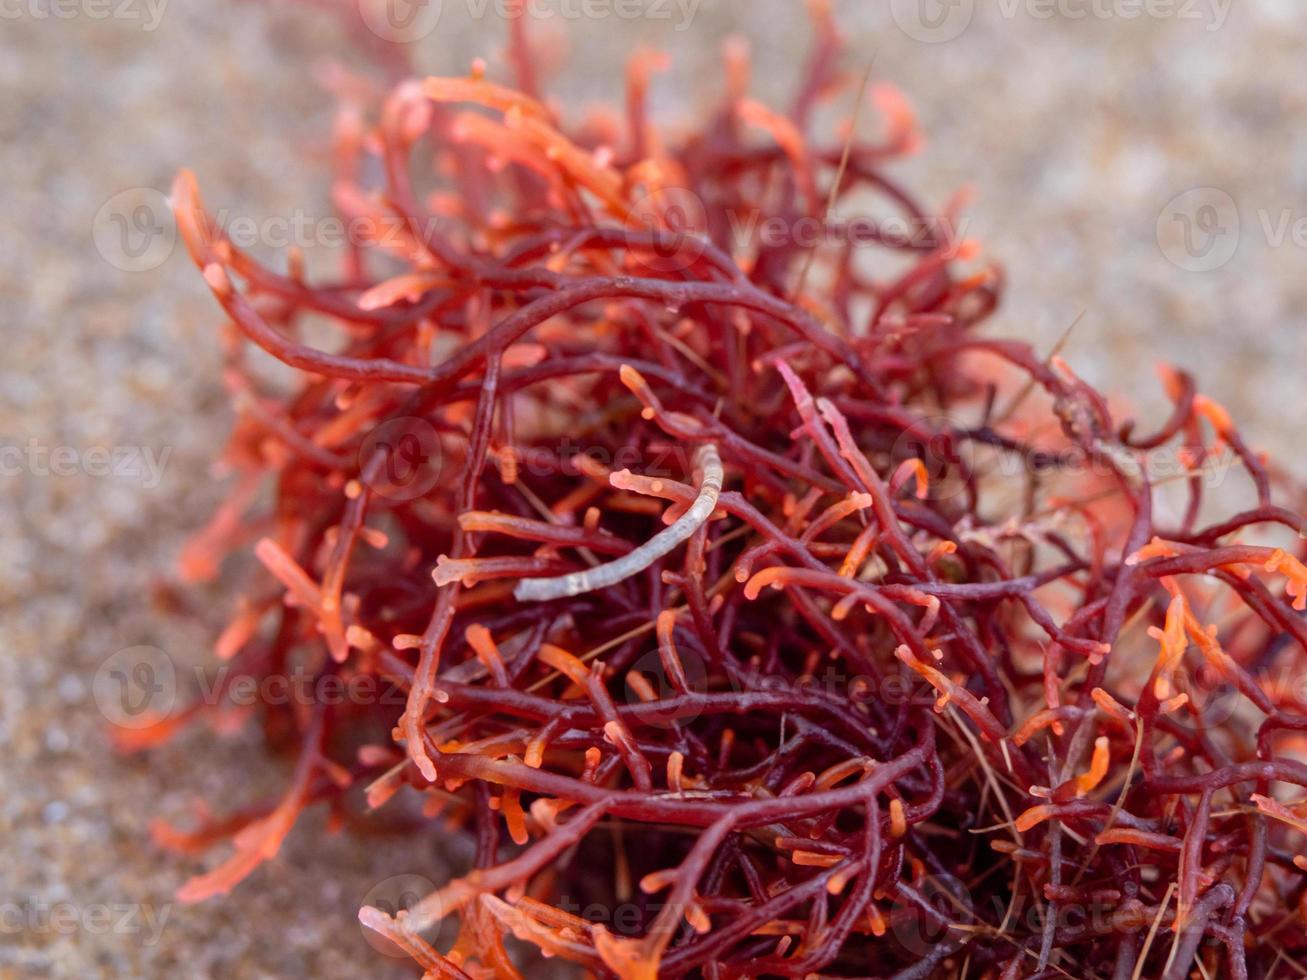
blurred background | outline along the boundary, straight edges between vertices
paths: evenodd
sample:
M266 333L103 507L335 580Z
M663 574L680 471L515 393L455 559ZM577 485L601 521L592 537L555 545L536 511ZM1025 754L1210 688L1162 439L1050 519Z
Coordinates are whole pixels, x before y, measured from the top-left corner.
M386 963L366 942L354 914L370 893L440 879L446 857L422 844L332 836L311 810L280 854L225 900L181 907L171 897L186 876L214 863L160 854L145 831L153 815L186 822L200 796L228 809L262 800L285 781L251 729L223 743L203 727L146 756L122 759L111 751L91 681L118 650L152 645L183 666L207 662L224 611L222 586L187 595L187 614L164 614L152 600L153 584L170 573L182 539L205 521L223 489L208 467L231 421L218 379L217 310L159 208L176 169L194 167L211 207L250 218L328 213L327 141L334 102L318 83L330 61L367 69L357 38L388 27L375 5L336 18L314 3L200 3L189 0L4 0L0 7L0 342L0 977L386 975ZM1006 304L988 329L1051 349L1076 318L1063 354L1084 376L1142 413L1162 405L1153 365L1163 357L1198 373L1205 391L1231 408L1249 441L1307 476L1301 437L1307 271L1307 12L1293 0L840 0L833 5L850 43L848 67L900 85L916 108L929 142L892 173L934 207L965 185L977 192L963 230L1008 267ZM689 120L718 101L722 39L738 33L752 42L757 95L785 106L808 49L807 15L796 0L535 0L550 89L570 119L617 92L627 54L644 43L671 55L652 97L662 121ZM497 0L428 0L408 29L413 60L423 73L463 74L477 55L499 72L506 29ZM330 263L329 249L309 249L309 268Z

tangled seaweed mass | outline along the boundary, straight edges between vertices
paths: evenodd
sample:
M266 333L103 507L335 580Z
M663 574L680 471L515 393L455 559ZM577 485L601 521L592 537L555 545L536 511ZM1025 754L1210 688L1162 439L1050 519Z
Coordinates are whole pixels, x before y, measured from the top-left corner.
M338 279L311 284L296 252L281 274L239 249L203 207L193 175L179 175L172 196L181 236L226 316L224 373L238 416L225 456L231 496L181 557L185 578L211 579L226 556L252 548L260 563L216 648L240 673L393 686L402 698L313 698L259 709L268 737L297 755L283 799L187 829L156 825L159 842L188 853L235 848L179 895L192 902L229 892L273 856L305 807L325 803L339 824L408 800L423 801L409 834L468 834L472 868L404 909L362 908L361 921L435 978L510 977L541 956L597 976L1201 977L1307 973L1307 619L1301 493L1178 368L1161 369L1170 415L1141 433L1061 359L981 332L1001 293L1001 271L952 230L961 201L929 213L884 170L922 142L902 96L836 70L841 43L827 10L815 3L816 46L791 109L780 113L748 99L748 51L729 43L720 107L701 132L672 141L649 123L644 101L657 58L639 54L629 67L626 109L568 128L541 94L525 25L513 22L509 86L485 75L403 81L373 103L367 83L340 76L332 200L353 229ZM122 737L142 749L200 717L240 714L219 689L219 697ZM856 113L825 142L809 137L817 110L865 103L864 140ZM1213 520L1206 487L1218 467L1245 502L1241 511ZM821 244L740 232L751 213L775 227L820 227ZM273 384L250 343L294 369L294 385ZM833 216L853 209L887 216L852 225ZM622 919L577 912L622 907Z

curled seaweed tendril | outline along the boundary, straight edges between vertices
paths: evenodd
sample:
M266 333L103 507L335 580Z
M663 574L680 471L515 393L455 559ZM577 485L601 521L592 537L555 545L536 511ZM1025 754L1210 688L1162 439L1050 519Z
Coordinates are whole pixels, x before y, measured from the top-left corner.
M696 468L704 474L695 502L675 523L623 557L587 571L551 578L525 579L519 582L513 594L518 601L542 601L573 596L613 586L644 570L688 540L710 517L716 505L723 481L721 460L715 446L708 444L695 451Z

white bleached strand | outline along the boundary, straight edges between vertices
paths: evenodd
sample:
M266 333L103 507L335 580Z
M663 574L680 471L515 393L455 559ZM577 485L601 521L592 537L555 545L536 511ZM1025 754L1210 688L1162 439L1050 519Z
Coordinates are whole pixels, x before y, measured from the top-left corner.
M695 467L702 473L702 480L696 500L678 520L642 545L619 559L584 571L555 577L524 579L519 582L513 596L520 601L544 601L573 596L609 587L637 574L690 538L709 518L715 509L723 481L723 469L716 446L710 443L699 447L694 456Z

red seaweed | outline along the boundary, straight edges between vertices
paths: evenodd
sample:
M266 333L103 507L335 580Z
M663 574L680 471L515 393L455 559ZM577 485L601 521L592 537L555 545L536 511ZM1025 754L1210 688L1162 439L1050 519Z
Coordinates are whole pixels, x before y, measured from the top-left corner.
M1226 413L1177 368L1162 370L1172 413L1145 437L1061 359L983 332L1004 280L977 243L954 235L957 201L932 214L887 173L923 142L904 98L887 85L870 86L879 135L810 136L814 106L861 95L835 64L843 45L825 5L813 3L819 47L789 114L747 99L748 54L729 44L722 102L703 130L677 142L658 133L645 112L650 56L632 62L625 124L600 116L571 127L544 96L521 21L514 21L511 81L471 76L399 82L378 106L350 97L338 124L333 199L350 227L371 232L345 250L340 279L309 282L296 255L280 274L236 246L204 207L193 174L178 175L172 200L184 242L225 314L225 376L238 418L223 460L235 478L228 502L183 556L188 579L212 578L231 554L251 549L261 564L217 645L220 656L260 679L307 671L308 695L260 706L266 730L298 760L282 800L190 831L156 827L158 843L191 853L230 841L235 853L180 890L186 902L230 891L271 858L309 805L355 822L358 786L381 814L401 792L426 799L421 835L465 831L476 844L472 867L405 910L362 909L359 918L434 977L512 977L534 953L621 980L682 976L1190 976L1264 976L1275 964L1307 974L1307 584L1301 490L1246 443ZM1243 510L1203 524L1205 478L1217 470L1253 495ZM278 390L258 369L254 346L296 371L293 387ZM337 327L334 349L313 347L301 327L310 319ZM137 749L176 731L174 718L131 736ZM452 946L430 938L441 919L459 922ZM789 233L771 237L737 219L752 214ZM1153 474L1161 458L1182 461L1179 479ZM837 218L870 207L899 221ZM522 584L571 574L572 589Z

